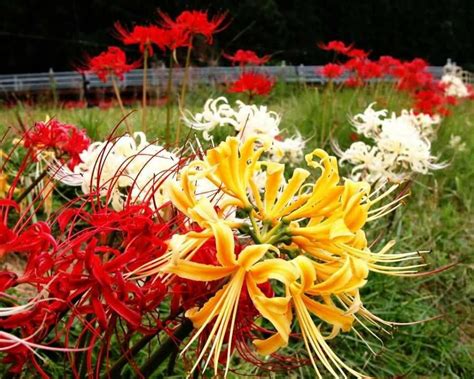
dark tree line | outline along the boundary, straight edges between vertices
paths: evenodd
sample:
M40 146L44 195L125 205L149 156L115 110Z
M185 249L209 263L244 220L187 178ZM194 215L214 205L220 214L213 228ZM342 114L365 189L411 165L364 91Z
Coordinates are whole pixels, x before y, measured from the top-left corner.
M419 55L433 64L442 65L450 57L467 68L474 69L474 0L368 0L364 1L348 0L295 0L291 1L273 0L220 0L216 1L180 0L147 1L143 0L70 0L66 1L44 0L0 0L0 40L2 52L0 63L0 73L29 72L47 71L51 66L55 71L68 70L82 61L85 53L96 54L110 44L120 44L112 35L113 23L118 20L129 26L138 23L152 22L157 19L157 7L175 17L183 9L209 9L210 13L228 10L230 23L227 29L219 34L212 54L207 51L204 59L206 64L222 50L231 52L239 48L253 49L261 53L274 53L273 58L276 62L284 60L288 64L317 64L326 62L330 57L316 47L316 42L337 39L356 43L359 47L370 50L375 57L388 54L407 60ZM136 49L130 48L132 54Z

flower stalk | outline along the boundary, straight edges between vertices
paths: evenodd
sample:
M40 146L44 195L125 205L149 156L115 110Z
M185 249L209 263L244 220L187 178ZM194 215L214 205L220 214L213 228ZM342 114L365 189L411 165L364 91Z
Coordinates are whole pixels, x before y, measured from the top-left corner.
M133 131L128 122L127 117L126 119L127 114L124 107L120 92L115 75L112 75L112 83L115 95L119 104L120 110L121 108L122 116L124 117L124 121L128 134L133 135Z
M167 145L169 145L171 136L170 137L171 132L170 127L171 120L171 116L173 93L173 68L174 62L173 58L174 50L172 55L170 53L168 73L167 90L167 96L166 115L166 119L165 140Z
M189 72L191 57L193 39L191 36L187 50L183 79L180 98L179 106L181 109L185 109L185 104L186 94L189 78ZM181 119L178 123L176 131L175 144L178 145L180 138L180 130L182 122L181 123Z
M147 130L146 118L147 114L147 91L148 69L148 48L145 48L143 52L143 72L142 105L142 118L141 122L142 126L142 129L145 133Z

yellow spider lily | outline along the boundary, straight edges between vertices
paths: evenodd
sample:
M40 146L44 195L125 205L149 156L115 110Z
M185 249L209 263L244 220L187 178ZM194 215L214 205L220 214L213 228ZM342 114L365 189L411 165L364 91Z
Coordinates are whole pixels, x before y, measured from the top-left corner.
M266 297L258 287L260 283L273 279L287 284L295 280L297 275L296 269L287 261L275 258L259 262L269 250L276 250L273 246L268 244L256 245L251 245L244 248L237 257L234 251L234 239L232 233L224 223L214 228L216 243L217 256L220 266L197 263L183 259L178 259L163 268L163 272L172 273L180 277L197 281L212 281L226 278L227 281L219 291L200 308L194 308L187 311L186 315L192 322L197 331L182 352L186 351L195 340L212 321L214 324L206 342L192 370L193 371L202 359L208 349L209 355L204 367L205 368L213 357L214 371L217 376L220 351L224 343L224 338L228 336L226 376L232 350L232 340L240 296L245 285L253 303L262 316L272 323L277 331L281 344L286 344L289 338L290 326L288 320L289 297Z
M345 376L347 372L358 377L364 376L349 367L332 351L326 340L353 329L354 322L360 322L358 315L373 324L391 324L376 317L364 308L358 290L365 285L370 270L393 275L412 275L420 265L393 267L386 265L416 258L418 253L393 254L388 252L395 242L390 242L377 253L370 252L363 228L366 222L385 214L395 206L395 201L371 212L370 207L388 195L384 194L373 200L368 183L346 180L341 183L336 159L319 148L306 156L306 162L310 170L320 170L319 178L311 183L309 170L297 168L289 179L285 180L285 165L260 159L268 146L256 137L241 143L237 138L230 137L217 147L208 151L204 160L197 160L181 172L180 180L168 183L166 190L171 201L192 223L197 223L202 230L175 236L169 241L169 252L141 269L143 276L161 273L197 281L222 281L222 286L203 306L190 309L186 314L197 330L182 352L187 350L205 329L211 331L192 370L196 368L207 353L204 370L212 359L216 376L222 347L227 344L227 363L223 376L227 375L241 292L246 291L261 316L273 325L275 332L269 338L253 340L256 350L263 355L271 354L287 344L294 319L297 321L312 364L320 378L317 359L333 377ZM214 207L208 199L196 196L196 181L205 178L229 197L219 208ZM193 256L211 237L215 237L217 266L193 262ZM224 218L224 209L234 207L240 210L244 218L238 221ZM259 289L259 285L270 281L279 296L268 297ZM330 334L324 335L314 321L314 316L332 327ZM235 240L237 236L246 246L239 254L235 254ZM264 174L265 180L263 191L256 183L256 174Z

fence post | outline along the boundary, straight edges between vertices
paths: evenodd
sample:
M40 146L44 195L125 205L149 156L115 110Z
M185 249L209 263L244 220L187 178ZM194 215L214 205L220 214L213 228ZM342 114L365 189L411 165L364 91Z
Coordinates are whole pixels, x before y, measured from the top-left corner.
M52 68L49 69L50 88L52 92L53 101L53 105L55 109L56 108L58 104L58 100L57 87L56 81L54 77L54 72Z

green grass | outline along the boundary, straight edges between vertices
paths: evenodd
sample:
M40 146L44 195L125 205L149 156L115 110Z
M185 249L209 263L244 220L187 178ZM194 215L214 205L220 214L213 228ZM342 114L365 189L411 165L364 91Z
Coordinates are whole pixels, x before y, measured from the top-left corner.
M378 341L366 333L367 342L378 354L372 355L361 340L352 333L341 335L330 343L347 363L377 377L428 377L471 378L474 371L473 350L474 322L472 317L474 296L473 270L474 266L474 226L473 207L474 157L471 152L474 147L474 103L466 102L453 109L453 115L444 120L433 146L433 152L451 163L448 167L431 175L417 177L406 205L397 211L394 224L377 246L390 239L397 239L396 251L431 250L426 258L430 270L457 261L454 268L436 275L419 278L396 278L373 274L361 295L367 308L384 319L401 322L417 321L440 315L440 319L410 326L401 326L388 335L374 329L383 342ZM283 115L281 127L291 133L296 129L309 139L308 150L327 142L329 133L335 136L344 148L349 144L350 127L347 120L349 115L362 111L372 100L394 112L409 105L409 99L392 91L389 86L370 87L360 90L326 90L300 85L279 85L274 94L265 103ZM46 114L88 129L89 133L94 139L106 136L121 117L119 109L101 110L97 109L75 110L18 108L0 111L0 128L18 125L18 117L27 125L44 118ZM160 138L164 135L165 108L149 108L149 135ZM200 88L189 97L190 109L199 110L206 98L223 94L219 89ZM460 135L468 148L463 152L454 152L447 146L451 134ZM276 377L281 376L260 371L235 358L234 366L238 371ZM382 220L375 225L369 234L374 239L387 225ZM305 354L300 342L286 349L289 354ZM141 121L138 110L130 116L130 121L137 129ZM309 369L303 368L294 375L311 377L315 374ZM177 112L174 108L174 126L177 119ZM365 229L371 229L370 223Z

